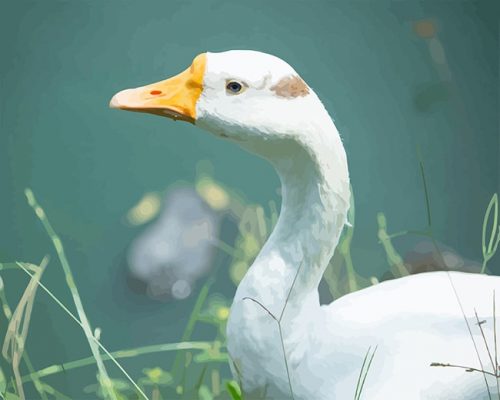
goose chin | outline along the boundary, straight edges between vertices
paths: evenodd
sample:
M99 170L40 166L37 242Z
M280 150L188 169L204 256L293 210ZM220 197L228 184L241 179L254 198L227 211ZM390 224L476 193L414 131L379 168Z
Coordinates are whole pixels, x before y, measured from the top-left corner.
M143 113L151 114L166 117L175 121L179 120L180 121L184 121L193 124L195 123L195 119L178 111L174 109L169 108L139 107L115 106L110 103L110 107L113 108L128 111Z

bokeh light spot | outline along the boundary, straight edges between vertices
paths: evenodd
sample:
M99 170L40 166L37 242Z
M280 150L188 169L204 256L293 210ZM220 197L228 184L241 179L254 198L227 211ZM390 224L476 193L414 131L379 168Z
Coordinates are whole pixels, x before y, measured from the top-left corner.
M228 207L230 199L226 191L222 187L211 180L212 179L204 178L197 181L196 188L200 196L205 200L207 204L215 210L222 210Z
M248 267L247 263L243 262L242 260L231 265L229 272L231 278L234 283L237 284L242 280L245 274L248 269Z
M145 223L149 221L155 217L158 213L160 209L161 204L161 200L159 194L155 192L151 192L145 194L137 204L129 210L126 217L128 222L133 225L140 225Z
M225 320L229 317L229 313L230 311L228 307L219 307L217 311L217 317L221 320Z
M436 32L436 27L433 21L429 20L419 20L421 21L417 21L414 25L414 29L417 35L423 38L430 38L434 36Z

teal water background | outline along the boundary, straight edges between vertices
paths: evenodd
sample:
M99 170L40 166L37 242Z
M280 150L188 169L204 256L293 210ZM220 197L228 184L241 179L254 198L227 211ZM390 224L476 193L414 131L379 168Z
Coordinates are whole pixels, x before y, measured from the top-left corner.
M385 211L391 231L423 228L427 221L416 148L420 145L427 172L436 237L468 258L480 260L482 216L492 194L500 188L498 97L499 51L498 8L493 1L395 1L391 2L303 1L53 1L3 1L0 22L1 61L0 66L0 261L17 260L39 262L45 254L53 254L51 245L24 198L24 187L32 188L64 242L90 321L103 329L103 341L111 350L179 340L195 298L176 303L153 303L131 292L123 276L124 252L141 229L124 225L124 214L148 191L159 191L179 180L193 181L198 160L211 160L217 180L242 192L252 202L279 201L277 176L269 165L229 143L220 141L190 125L147 115L108 110L109 98L118 90L157 81L184 70L198 52L251 49L272 53L288 61L318 94L335 119L347 151L356 202L356 228L352 254L358 271L365 276L378 275L386 269L385 257L377 238L376 212ZM37 368L90 355L82 332L42 293L38 294L27 348ZM83 397L81 387L93 382L93 368L57 377L61 390L75 398ZM54 256L43 279L67 304L72 304L59 264ZM18 271L2 274L9 298L16 299L28 280ZM442 51L416 32L415 22L429 19L434 25ZM144 367L165 363L165 354L123 363L135 375ZM235 290L231 283L222 281L217 289L230 296ZM498 257L491 262L491 269L500 274ZM407 238L395 243L405 249Z

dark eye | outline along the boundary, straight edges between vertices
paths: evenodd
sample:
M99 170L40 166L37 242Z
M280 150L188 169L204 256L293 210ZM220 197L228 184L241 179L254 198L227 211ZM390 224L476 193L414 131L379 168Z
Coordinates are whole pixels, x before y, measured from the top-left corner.
M243 87L242 86L239 82L233 81L231 81L227 83L226 88L228 91L234 94L236 94L242 91Z

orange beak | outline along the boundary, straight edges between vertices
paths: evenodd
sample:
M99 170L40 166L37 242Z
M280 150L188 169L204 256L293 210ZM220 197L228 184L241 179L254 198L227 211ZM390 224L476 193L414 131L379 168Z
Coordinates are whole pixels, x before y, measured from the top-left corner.
M117 109L155 114L178 120L186 121L194 124L196 117L196 104L201 94L203 87L203 80L206 62L206 55L203 53L196 57L189 68L181 73L169 79L137 88L123 90L114 95L110 102L110 107Z

